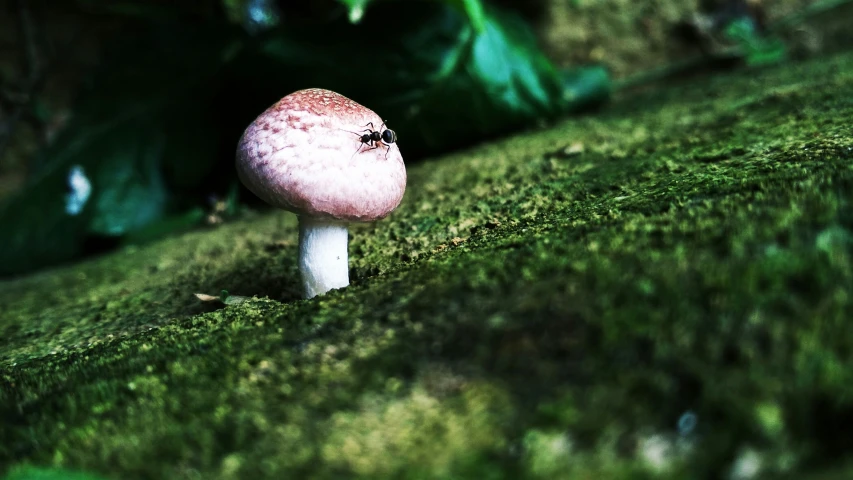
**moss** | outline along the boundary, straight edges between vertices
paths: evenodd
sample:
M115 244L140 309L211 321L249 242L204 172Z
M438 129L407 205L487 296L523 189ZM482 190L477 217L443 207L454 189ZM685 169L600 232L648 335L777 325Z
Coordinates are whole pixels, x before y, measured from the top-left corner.
M355 412L335 412L329 423L329 435L321 449L323 461L328 465L351 471L366 478L382 478L399 475L408 471L423 471L425 476L449 477L459 460L503 451L506 447L501 425L507 414L511 412L505 391L490 385L473 382L459 386L460 394L445 398L435 396L417 385L403 398L388 401L384 396L362 400L367 404ZM391 391L398 390L397 382L391 380Z
M298 299L294 218L283 213L248 214L237 222L118 252L92 261L0 284L0 473L14 461L86 471L112 478L474 478L717 477L759 458L764 473L851 471L836 459L853 447L847 433L853 425L853 328L851 324L853 201L853 54L772 69L737 73L637 95L593 116L574 119L412 167L405 203L389 220L351 229L351 287L309 301ZM198 302L192 294L222 291L256 298L229 307ZM689 410L699 419L693 432L678 432L678 419Z

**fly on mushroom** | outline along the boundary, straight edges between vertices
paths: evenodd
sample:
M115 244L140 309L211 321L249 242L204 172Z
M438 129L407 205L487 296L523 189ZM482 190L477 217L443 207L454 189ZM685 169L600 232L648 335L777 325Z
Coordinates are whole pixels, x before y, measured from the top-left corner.
M379 129L380 130L375 130L372 121L364 125L371 127L361 131L366 133L350 132L360 136L360 140L361 144L355 153L358 153L364 145L367 145L374 148L378 148L383 143L386 147L386 159L391 144L395 143L397 139L396 133L390 129L381 130L385 125L384 120Z

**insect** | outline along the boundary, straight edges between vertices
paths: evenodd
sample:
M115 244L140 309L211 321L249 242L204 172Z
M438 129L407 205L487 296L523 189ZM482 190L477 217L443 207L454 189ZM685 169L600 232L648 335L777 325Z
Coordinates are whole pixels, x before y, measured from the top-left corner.
M379 129L375 130L371 121L364 125L371 127L361 131L368 133L350 132L359 135L361 144L355 153L358 153L365 144L373 148L377 148L383 143L386 147L386 159L388 153L390 150L390 145L396 142L397 138L396 133L390 129L381 130L385 125L384 120Z

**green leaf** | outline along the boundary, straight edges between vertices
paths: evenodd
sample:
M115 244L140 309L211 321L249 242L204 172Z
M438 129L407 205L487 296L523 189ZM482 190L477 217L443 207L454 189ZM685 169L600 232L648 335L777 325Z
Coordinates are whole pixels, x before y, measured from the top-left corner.
M251 72L254 92L276 98L275 94L309 86L320 86L337 91L369 106L389 120L389 126L397 131L400 144L408 156L444 150L550 118L607 97L611 85L606 71L599 68L566 74L557 70L538 48L534 35L527 24L515 15L491 7L482 13L483 31L478 31L458 8L432 1L395 2L366 16L358 26L338 24L313 25L287 24L264 41L256 58L249 54L240 70ZM376 32L396 41L376 44ZM341 44L353 46L341 50Z
M179 186L186 190L198 185L213 170L218 144L210 141L218 125L209 110L214 104L211 80L225 61L230 42L216 29L190 31L186 26L176 24L174 29L161 26L133 37L141 46L122 46L91 82L91 89L84 94L69 125L42 155L44 168L37 172L23 191L0 206L0 225L4 226L0 240L0 275L13 274L73 259L85 253L90 240L99 237L118 237L144 228L180 208L181 200L174 198L168 186ZM77 196L73 181L90 188L90 192L69 210L69 198Z
M564 90L563 97L568 103L567 108L571 110L583 108L590 105L602 102L609 98L613 91L614 87L609 73L603 66L593 65L566 70L561 72L561 76Z
M471 25L476 32L479 33L485 31L487 19L484 6L480 0L447 0L448 4L459 9L465 13Z
M459 11L464 12L475 31L480 32L484 31L486 20L486 14L481 0L436 0L458 9ZM359 23L364 16L368 5L373 0L340 0L338 1L347 7L349 21L354 24Z
M360 22L364 15L367 6L370 0L338 0L347 7L348 11L348 18L351 23L356 24Z
M28 466L14 467L2 480L104 480L104 478L98 475L55 468L40 468Z
M786 58L786 46L780 39L773 37L764 37L756 28L755 21L748 17L739 17L728 24L724 31L725 36L737 43L749 66L757 66L778 63Z

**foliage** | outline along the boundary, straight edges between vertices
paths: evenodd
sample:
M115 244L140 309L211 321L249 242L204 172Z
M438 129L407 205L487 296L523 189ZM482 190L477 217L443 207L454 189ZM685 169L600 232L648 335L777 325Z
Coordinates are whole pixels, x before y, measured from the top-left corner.
M486 18L484 7L480 0L443 0L445 4L453 7L460 11L465 13L471 25L477 33L484 31ZM375 0L337 0L348 8L349 18L352 23L358 23L363 17L368 5L375 2Z
M213 21L197 26L187 25L163 8L128 3L107 6L111 12L138 19L138 24L118 42L76 107L72 123L44 153L28 190L0 207L0 222L7 233L0 239L0 275L19 273L65 261L126 241L136 241L197 225L204 219L209 197L220 197L235 183L232 166L233 142L250 119L284 93L306 86L324 86L351 96L381 112L397 130L408 161L425 154L463 146L474 141L551 118L604 99L610 90L609 76L601 67L587 67L559 73L538 50L530 30L515 16L483 5L477 0L394 2L375 9L370 1L341 0L349 11L348 19L295 21L279 14L268 1L224 1L230 19L242 23L244 29ZM767 64L784 58L784 45L760 35L747 17L732 20L724 33L738 44L749 64ZM68 195L74 195L73 175L81 176L92 190L70 214Z
M738 45L741 54L749 66L757 66L778 63L786 58L786 46L780 39L763 35L757 30L754 20L748 17L738 17L729 23L724 30L724 35Z
M162 8L120 8L121 12L141 18L115 44L76 107L71 124L42 155L44 168L37 172L27 190L0 207L0 222L5 233L0 239L0 275L15 274L69 260L129 238L152 237L147 233L183 228L200 222L210 196L221 197L236 182L233 167L234 146L243 128L261 111L285 94L303 87L320 86L341 92L383 114L397 132L408 161L531 124L605 99L609 92L609 79L602 69L579 70L566 77L556 70L536 47L532 33L524 22L510 13L484 8L477 0L445 2L427 1L392 2L372 10L355 25L345 18L290 19L268 11L246 30L216 19L197 25L164 14ZM80 178L92 188L81 208L68 213L68 197L75 194L73 178ZM351 15L369 2L346 2Z
M97 476L89 473L75 472L63 469L48 468L39 468L27 466L15 467L8 475L2 478L5 480L104 480L103 477Z

